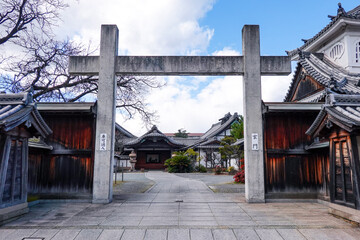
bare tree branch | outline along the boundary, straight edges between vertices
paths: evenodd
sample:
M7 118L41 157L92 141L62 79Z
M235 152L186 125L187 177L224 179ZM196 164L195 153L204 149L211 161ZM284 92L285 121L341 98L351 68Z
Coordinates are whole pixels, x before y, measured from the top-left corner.
M64 41L57 41L55 37L52 33L52 28L59 19L59 12L67 6L62 0L0 0L0 46L9 43L15 44L21 51L19 60L0 58L0 70L8 72L0 76L0 89L15 92L25 91L31 87L34 91L33 97L37 101L47 101L70 102L88 100L95 100L98 88L98 76L70 76L67 72L69 56L78 55L88 55L92 53L89 46L85 47L81 45L77 45L68 40ZM140 114L144 122L149 125L156 117L155 112L151 112L148 107L145 97L148 93L149 89L164 86L155 79L151 77L117 76L117 94L116 105L119 112L123 114L128 118L132 118L136 114ZM5 59L8 64L4 66Z

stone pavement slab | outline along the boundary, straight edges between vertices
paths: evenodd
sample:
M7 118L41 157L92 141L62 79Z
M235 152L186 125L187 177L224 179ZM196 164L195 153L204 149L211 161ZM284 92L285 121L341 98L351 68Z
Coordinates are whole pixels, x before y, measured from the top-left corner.
M42 237L53 240L94 239L226 239L355 239L360 239L360 231L358 227L328 214L326 206L316 203L302 203L298 202L282 203L248 204L244 202L244 193L213 193L205 183L200 180L180 177L172 174L160 172L149 172L144 175L156 183L147 193L121 194L111 204L70 203L43 203L30 207L30 212L17 220L0 227L0 240L5 240L21 239L25 237Z

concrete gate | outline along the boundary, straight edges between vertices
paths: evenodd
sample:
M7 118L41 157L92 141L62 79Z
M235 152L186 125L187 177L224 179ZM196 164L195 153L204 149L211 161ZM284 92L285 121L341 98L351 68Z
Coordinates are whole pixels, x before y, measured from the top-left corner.
M263 128L261 98L261 75L287 75L291 73L291 66L289 56L260 56L260 38L258 25L245 25L242 30L242 48L243 56L117 56L118 42L118 30L116 25L101 25L100 56L71 56L69 64L69 73L75 75L99 75L98 91L96 135L94 167L93 194L93 203L108 203L112 201L112 183L115 125L116 75L124 75L128 74L161 76L166 75L188 75L197 76L202 75L206 76L219 75L243 75L244 133L245 143L244 147L245 163L245 191L246 201L250 203L265 202L264 164L263 141Z

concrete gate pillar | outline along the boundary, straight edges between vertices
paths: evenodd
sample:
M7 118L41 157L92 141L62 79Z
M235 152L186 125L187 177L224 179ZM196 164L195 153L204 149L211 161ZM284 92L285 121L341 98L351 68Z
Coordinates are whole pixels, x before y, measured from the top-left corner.
M263 140L263 129L261 89L261 72L260 49L260 44L259 25L244 25L242 32L242 50L244 58L243 90L244 122L244 140L245 176L245 193L246 201L252 203L261 202L265 202L264 163Z
M118 29L116 25L102 25L101 30L99 79L98 86L97 117L96 115L96 133L95 152L94 167L93 190L93 203L108 203L112 201L112 193L114 150L115 129L116 99L116 90L115 67L116 60L118 49Z
M118 32L116 25L102 25L101 32L101 39L100 56L71 56L69 63L69 73L76 75L92 75L99 74L98 93L98 103L96 137L94 168L93 197L93 203L107 203L112 201L112 183L115 118L116 87L115 74L156 75L160 76L173 75L243 75L244 107L245 169L246 173L245 194L247 202L265 202L263 139L263 130L261 96L261 75L287 75L291 73L290 57L281 56L260 56L259 25L245 25L242 32L243 36L243 56L117 56Z

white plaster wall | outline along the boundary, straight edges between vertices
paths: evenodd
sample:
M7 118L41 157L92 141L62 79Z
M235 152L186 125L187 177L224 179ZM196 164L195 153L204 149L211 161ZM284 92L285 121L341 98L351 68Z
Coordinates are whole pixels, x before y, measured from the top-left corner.
M338 66L342 67L351 73L360 73L360 56L359 58L359 62L357 63L356 64L355 57L355 47L357 42L360 42L360 31L352 30L347 30L347 31L328 43L317 52L323 53ZM344 51L340 58L338 57L334 59L330 57L330 53L334 46L338 44L338 43L342 44L344 47Z

